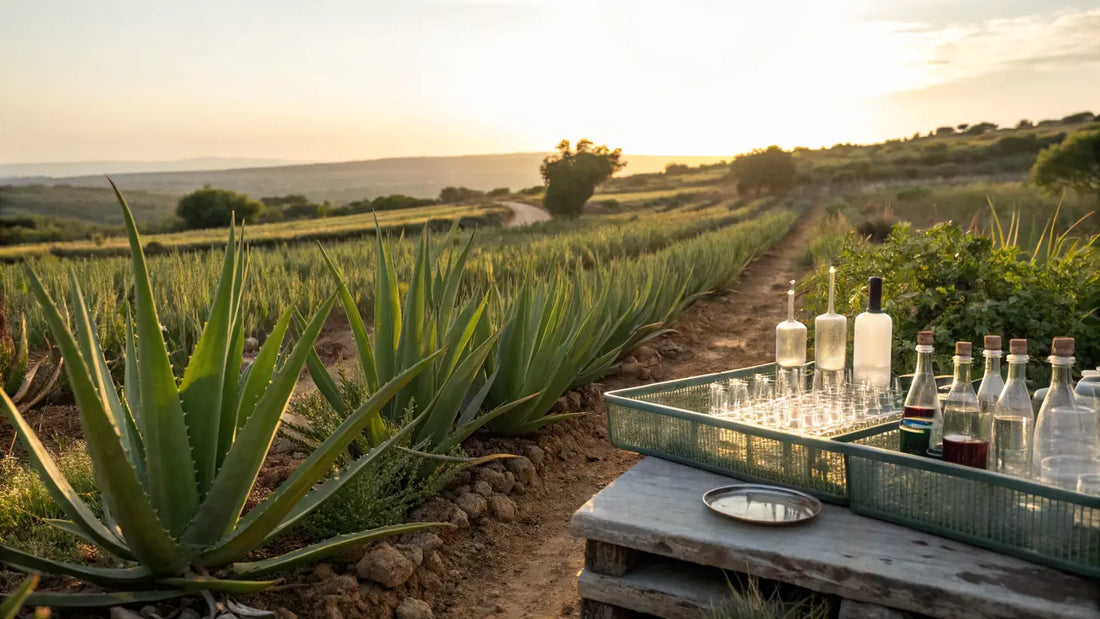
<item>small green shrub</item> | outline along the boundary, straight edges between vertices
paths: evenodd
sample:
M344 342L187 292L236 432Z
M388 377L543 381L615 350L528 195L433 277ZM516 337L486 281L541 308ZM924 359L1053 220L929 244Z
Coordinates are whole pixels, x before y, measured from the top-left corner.
M932 194L932 190L926 187L908 187L898 190L895 194L896 199L899 201L914 201L928 198Z

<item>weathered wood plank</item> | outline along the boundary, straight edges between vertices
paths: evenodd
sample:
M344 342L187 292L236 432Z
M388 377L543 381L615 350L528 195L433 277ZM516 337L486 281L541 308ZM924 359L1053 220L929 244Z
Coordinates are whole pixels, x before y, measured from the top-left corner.
M627 609L608 604L595 600L582 598L580 606L580 615L581 619L630 619L631 613Z
M704 612L728 602L731 594L721 570L677 562L664 561L657 563L640 565L622 578L595 573L585 569L578 578L578 592L581 598L594 600L618 607L667 619L698 619Z
M585 568L593 572L613 576L624 576L637 562L638 551L606 543L596 540L587 540L585 550Z
M572 520L572 531L578 536L695 563L727 569L802 586L820 592L939 617L1053 617L1100 618L1100 587L1097 582L947 539L854 514L847 509L828 505L814 521L791 527L764 527L731 521L703 507L700 497L706 490L731 483L729 478L651 457L645 459L578 509Z

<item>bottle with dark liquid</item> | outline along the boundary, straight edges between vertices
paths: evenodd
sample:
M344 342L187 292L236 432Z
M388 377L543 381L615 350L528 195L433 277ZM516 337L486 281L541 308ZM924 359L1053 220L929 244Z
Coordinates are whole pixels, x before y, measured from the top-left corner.
M946 461L976 468L986 468L988 457L988 439L982 437L980 409L977 396L971 383L972 347L971 342L957 342L953 359L955 368L952 386L944 402L942 420L938 436L941 442L942 457ZM934 426L932 442L938 438Z
M937 389L933 369L933 331L922 331L918 333L916 350L917 358L913 381L904 402L903 418L921 418L931 420L938 416L939 410L939 404L937 396Z

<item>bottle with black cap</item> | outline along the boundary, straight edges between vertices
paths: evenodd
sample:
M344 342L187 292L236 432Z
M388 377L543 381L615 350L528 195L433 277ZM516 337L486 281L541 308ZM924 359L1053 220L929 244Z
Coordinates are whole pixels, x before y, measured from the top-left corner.
M867 310L856 317L854 324L853 369L853 381L858 384L865 384L883 389L891 388L892 320L882 309L882 277L870 277L869 282L869 297Z

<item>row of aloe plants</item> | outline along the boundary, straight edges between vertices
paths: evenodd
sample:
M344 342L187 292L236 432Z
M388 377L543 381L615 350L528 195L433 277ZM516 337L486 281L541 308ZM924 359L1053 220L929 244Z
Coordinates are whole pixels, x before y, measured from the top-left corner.
M434 523L407 524L349 533L270 558L250 561L250 554L290 529L388 451L407 442L434 454L451 454L469 434L486 425L499 433L523 435L566 416L548 414L557 398L572 385L601 376L627 348L660 331L695 296L729 283L751 257L788 229L794 215L779 211L738 227L712 232L632 262L617 262L540 281L534 272L523 285L501 284L478 296L462 292L463 273L471 250L470 240L440 260L432 259L430 233L422 234L404 298L387 242L378 235L371 330L333 259L323 259L338 288L309 318L284 310L251 365L241 368L248 253L232 229L206 324L177 385L154 302L148 269L130 211L119 193L131 245L134 288L126 322L124 381L117 391L76 275L71 278L69 294L73 330L31 267L26 276L60 348L104 504L101 518L73 490L14 403L0 391L0 404L51 494L68 518L48 523L84 538L115 559L118 567L105 568L55 561L0 545L0 562L20 569L69 575L106 589L105 593L33 593L32 603L85 606L167 598L192 591L248 593L272 586L268 575L366 541L438 525ZM344 420L277 489L249 511L244 507L304 366ZM355 338L360 373L370 396L351 411L312 346L334 304L342 305ZM334 472L351 446L366 436L370 450Z

